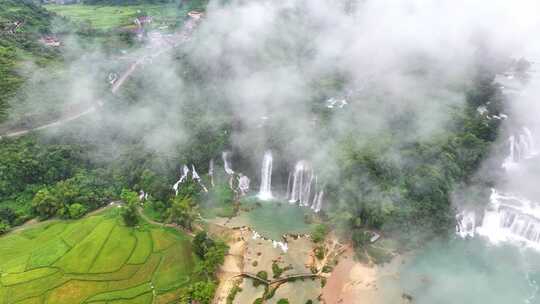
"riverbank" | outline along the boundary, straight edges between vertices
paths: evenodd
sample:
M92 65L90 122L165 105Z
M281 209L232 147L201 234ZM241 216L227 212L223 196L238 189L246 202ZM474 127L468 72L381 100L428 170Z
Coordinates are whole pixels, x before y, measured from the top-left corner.
M393 258L391 262L384 265L377 265L367 262L359 262L354 259L354 251L349 245L340 257L338 261L338 265L334 268L325 285L322 291L322 297L323 303L330 304L338 303L343 304L375 304L398 303L408 303L406 298L403 297L399 285L399 268L404 260L404 256L397 256Z

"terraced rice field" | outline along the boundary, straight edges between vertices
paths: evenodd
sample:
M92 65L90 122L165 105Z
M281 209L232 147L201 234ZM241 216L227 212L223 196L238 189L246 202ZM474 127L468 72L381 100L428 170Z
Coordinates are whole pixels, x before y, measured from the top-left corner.
M76 221L59 221L44 223L37 227L9 234L0 238L0 303L36 304L41 303L67 304L82 303L110 304L129 303L173 303L178 297L179 290L189 282L197 261L192 251L189 237L174 230L144 224L140 227L132 228L124 226L116 210L109 210L104 213Z

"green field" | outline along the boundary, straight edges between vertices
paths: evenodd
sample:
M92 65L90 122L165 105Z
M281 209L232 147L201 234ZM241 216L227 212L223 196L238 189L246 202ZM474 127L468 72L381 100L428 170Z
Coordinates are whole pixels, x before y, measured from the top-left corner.
M60 5L50 4L45 6L49 10L77 22L89 22L92 27L101 30L107 30L121 27L134 26L134 20L139 14L144 13L153 17L153 24L159 26L164 25L175 24L181 17L185 16L185 12L181 12L176 4L144 4L138 5L116 6L86 5L81 4L71 5Z
M189 282L197 261L191 250L191 242L189 237L175 230L152 226L145 224L137 228L129 228L123 225L116 209L76 221L57 221L42 223L35 227L9 234L0 238L0 303L61 303L170 303L176 300L180 288L185 286Z

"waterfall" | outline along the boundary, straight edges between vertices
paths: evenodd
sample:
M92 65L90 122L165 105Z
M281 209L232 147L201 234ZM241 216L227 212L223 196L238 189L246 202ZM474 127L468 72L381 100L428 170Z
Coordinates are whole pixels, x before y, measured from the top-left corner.
M209 169L208 174L210 179L210 183L213 188L214 186L214 159L212 158L209 163Z
M472 211L463 211L457 215L456 218L457 225L456 226L456 230L457 234L463 238L472 237L475 235L476 229L476 213Z
M266 151L264 155L262 164L261 173L261 180L260 189L258 197L262 200L268 200L272 198L271 185L272 169L272 165L273 159L271 151Z
M508 194L502 194L493 189L490 198L490 204L484 215L481 226L476 228L477 233L486 237L495 243L505 241L523 244L540 250L540 204L515 196Z
M292 186L291 191L289 195L289 203L295 203L300 201L303 195L303 191L302 191L305 186L304 181L304 177L307 170L305 161L301 160L302 161L297 162L295 166L293 175L292 176Z
M230 175L234 174L234 171L231 169L230 164L228 158L229 152L223 152L222 155L222 157L224 165L224 169L227 174Z
M294 171L289 175L288 190L288 198L290 203L299 203L300 206L309 207L316 212L318 212L322 209L323 197L324 193L322 189L318 189L318 180L312 169L305 160L301 160L295 164Z
M301 193L303 194L300 198L299 203L300 201L300 206L309 207L310 200L311 194L311 190L314 179L314 176L313 171L310 170L308 174L309 178L308 177L308 181L305 185L304 188Z
M521 130L514 135L511 135L508 140L509 148L509 154L503 163L502 167L506 169L510 169L514 168L518 165L520 161L534 157L537 153L534 141L531 130L524 126Z
M458 215L458 234L465 237L476 235L484 236L493 243L507 242L540 250L540 203L532 201L518 195L498 192L497 190L492 189L488 204L483 213L474 213L466 212ZM538 154L535 141L533 137L533 133L528 127L524 126L514 130L508 139L509 152L507 157L502 165L507 170L511 169L530 170L522 161L534 157ZM510 179L514 176L509 175Z
M178 195L179 187L179 185L185 181L186 180L190 170L189 169L186 164L183 167L183 171L182 175L178 181L173 185L173 189L175 190L175 195Z
M316 196L316 201L315 198L312 207L313 211L317 213L321 211L323 203L324 191L322 190L317 193Z
M293 172L289 172L289 174L287 184L287 197L289 200L292 189L291 186L292 188L292 182Z
M195 168L193 164L192 166L192 180L194 180L200 185L204 192L208 192L208 190L204 184L203 185L202 181Z
M245 195L249 192L250 184L250 179L246 176L241 173L240 172L240 176L238 180L238 187L240 191L240 195Z
M148 199L148 193L147 193L143 190L141 189L139 192L139 201L144 201Z

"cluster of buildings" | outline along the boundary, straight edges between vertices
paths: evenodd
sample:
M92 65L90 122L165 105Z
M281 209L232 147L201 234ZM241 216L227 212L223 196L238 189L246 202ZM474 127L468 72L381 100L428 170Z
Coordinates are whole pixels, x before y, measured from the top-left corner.
M57 47L61 46L61 42L60 41L57 37L51 36L45 36L40 39L40 42L50 47Z

